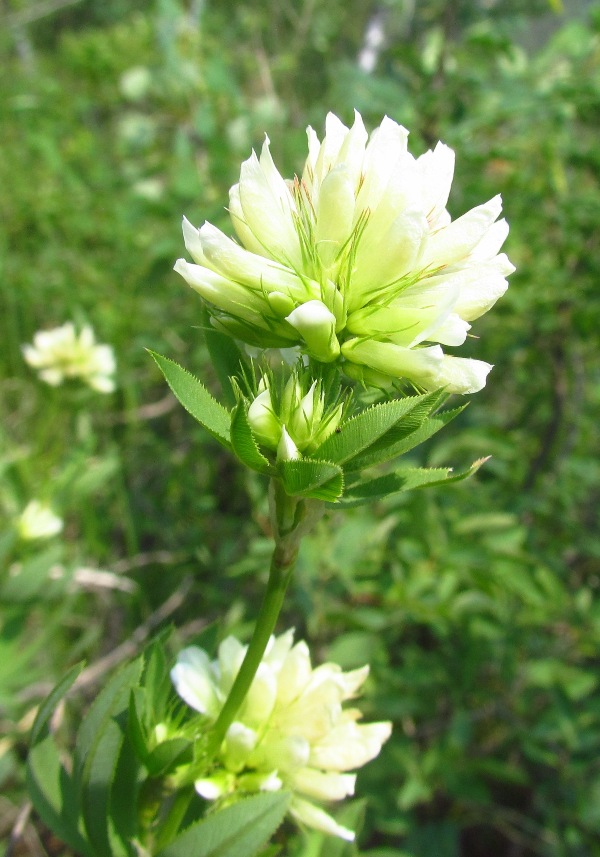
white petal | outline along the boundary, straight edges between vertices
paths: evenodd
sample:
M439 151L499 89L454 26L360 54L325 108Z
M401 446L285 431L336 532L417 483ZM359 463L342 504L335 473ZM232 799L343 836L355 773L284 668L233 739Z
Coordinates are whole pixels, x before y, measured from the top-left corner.
M173 683L178 694L190 707L199 712L215 719L220 709L220 705L210 666L210 661L205 651L197 647L188 647L179 653L177 661L170 674Z
M349 313L371 298L370 292L375 297L377 290L396 281L414 269L424 237L427 233L428 227L426 219L422 213L417 211L403 212L377 234L366 231L359 243L355 267L352 273L350 294Z
M195 263L202 265L205 264L205 261L201 243L199 237L199 230L191 224L184 215L182 223L182 229L184 238L184 242L187 250L192 257Z
M294 796L290 805L290 814L298 821L312 828L330 835L336 836L346 841L353 842L355 837L355 833L347 828L340 825L327 813L310 802Z
M424 245L420 262L420 266L433 268L451 265L464 259L482 239L498 216L501 210L501 197L498 195L490 201L471 210L448 226L430 235Z
M470 254L470 259L478 261L488 261L497 255L508 235L509 229L507 221L503 218L492 225L473 249ZM508 271L505 273L511 273L512 271Z
M295 207L289 189L272 162L267 140L263 147L260 162L254 152L249 159L242 163L239 186L240 202L246 226L250 229L261 247L261 255L275 259L297 270L302 267L302 257L298 236L295 229L293 214Z
M342 774L335 772L323 772L309 767L305 767L293 772L288 778L293 789L317 800L330 801L342 800L346 797L354 794L356 775L352 774Z
M238 716L241 721L253 728L261 726L266 723L272 712L275 704L277 689L277 682L276 677L268 665L263 661L259 666L245 699Z
M366 209L373 211L377 207L395 169L407 150L408 131L386 116L378 128L372 133L365 151L363 166L363 182L357 197L357 212Z
M448 393L468 394L477 392L485 386L486 379L493 366L483 361L465 358L461 358L445 355L439 369L435 384L428 388L444 387Z
M343 165L349 178L352 188L353 194L357 190L361 175L363 161L365 153L365 147L368 137L361 115L355 110L355 119L354 123L347 134L338 153L336 160L336 166Z
M325 177L321 186L319 197L315 230L315 238L317 251L323 265L326 269L331 266L350 235L352 228L355 201L353 183L348 171L344 166L338 166Z
M181 275L192 288L196 291L207 301L217 308L234 316L261 327L267 327L264 314L269 314L269 305L263 298L245 287L236 283L205 267L189 263L183 259L178 259L173 269Z
M400 378L404 377L428 389L436 389L436 381L439 371L439 365L444 356L440 346L434 346L416 349L411 349L391 343L368 340L350 339L342 347L342 354L350 361L368 366L377 371L393 377Z
M422 177L423 208L433 229L440 227L439 219L443 215L449 195L454 172L455 154L453 150L439 141L434 150L427 152L416 160L416 165Z
M349 718L340 723L320 741L311 747L310 765L320 769L332 771L348 771L361 767L379 754L382 745L391 735L391 723L387 722L360 724Z
M285 706L301 695L310 678L312 670L309 649L304 641L299 641L292 649L287 656L279 674L278 687L278 704Z
M450 313L441 324L432 327L423 332L419 341L427 341L440 343L444 345L455 346L462 345L465 341L471 325L455 313Z

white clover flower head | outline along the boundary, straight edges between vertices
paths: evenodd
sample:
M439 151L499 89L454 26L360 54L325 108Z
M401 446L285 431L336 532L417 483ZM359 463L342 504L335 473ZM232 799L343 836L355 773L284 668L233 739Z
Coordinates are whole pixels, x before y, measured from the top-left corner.
M49 538L61 532L63 528L63 520L53 512L50 506L37 500L32 500L27 505L18 518L16 524L18 533L21 539L28 541Z
M229 210L239 244L206 222L199 230L184 219L184 241L195 265L180 259L174 268L203 296L211 312L213 324L258 349L299 347L312 361L340 363L350 376L369 384L371 379L405 379L426 391L444 387L448 392L471 393L484 387L490 363L447 355L442 348L463 345L471 322L488 311L507 288L506 278L514 269L505 254L499 252L508 232L499 195L452 221L446 209L454 168L454 152L442 143L416 159L407 150L408 131L386 116L370 137L358 112L350 129L330 112L323 141L308 127L308 156L301 177L285 182L273 163L267 137L259 158L255 153L242 164L239 183L231 189Z
M222 745L214 768L195 783L197 792L208 801L239 791L270 791L285 788L293 792L289 812L300 823L350 841L354 839L354 832L339 825L319 803L340 800L353 793L356 775L352 772L375 757L392 732L389 722L362 724L357 708L344 709L343 703L355 697L368 675L368 666L346 673L330 662L313 669L307 644L302 641L294 644L291 630L271 639L247 696ZM247 649L232 636L220 644L217 660L211 661L202 649L191 647L181 652L170 675L177 692L188 705L212 721L216 720Z
M113 349L108 345L96 344L92 328L86 324L78 334L70 321L61 326L47 331L39 331L34 335L33 344L22 345L23 357L31 367L37 370L40 379L52 386L58 386L68 379L79 379L98 392L109 393L115 389L114 374L116 366Z

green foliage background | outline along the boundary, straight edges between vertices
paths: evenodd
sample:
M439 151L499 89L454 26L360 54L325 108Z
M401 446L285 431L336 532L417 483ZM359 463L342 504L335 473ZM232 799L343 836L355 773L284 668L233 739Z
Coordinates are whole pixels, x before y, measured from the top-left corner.
M308 122L320 132L328 108L350 123L355 106L372 129L386 113L409 128L415 155L442 140L457 150L457 173L450 201L453 217L501 191L511 229L507 250L517 269L506 297L478 323L467 351L496 365L486 388L452 426L413 457L416 465L467 464L480 455L494 456L473 481L451 489L434 489L330 517L304 545L283 621L309 640L316 660L331 658L346 667L373 664L365 715L370 719L393 718L396 730L380 757L359 776L359 794L369 800L359 847L342 853L376 857L592 857L600 854L600 537L596 524L600 478L599 241L600 6L507 0L409 3L402 0L188 0L47 3L7 0L0 11L0 184L1 369L0 600L0 835L6 844L25 797L22 762L35 705L67 668L84 656L92 665L130 641L130 655L153 628L175 621L180 645L204 630L248 635L266 573L270 543L261 478L243 473L171 398L145 346L181 361L218 391L201 337L199 300L170 269L183 250L179 216L229 229L225 203L242 161L268 130L276 161L287 176L301 168ZM118 391L106 397L76 387L52 389L38 382L23 360L20 347L38 331L70 320L89 322L118 355ZM67 522L62 536L42 545L17 545L12 522L32 497L48 500ZM330 840L289 830L292 857L331 857L343 852ZM67 854L33 818L19 846L26 855ZM366 33L379 21L386 36L370 72L360 68ZM84 705L99 685L90 680L78 704ZM81 574L81 568L113 572L107 579Z

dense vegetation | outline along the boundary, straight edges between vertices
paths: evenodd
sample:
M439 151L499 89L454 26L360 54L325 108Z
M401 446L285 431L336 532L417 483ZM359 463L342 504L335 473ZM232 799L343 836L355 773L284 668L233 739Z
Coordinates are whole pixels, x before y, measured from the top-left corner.
M262 480L242 473L174 401L144 349L151 346L212 381L200 324L200 301L170 269L183 250L179 217L228 228L224 205L242 160L268 130L276 160L290 176L302 166L308 122L320 131L328 108L350 122L354 106L372 128L387 114L410 129L415 155L441 139L457 151L457 172L450 201L453 217L501 192L511 232L506 250L517 268L508 293L490 315L478 321L472 355L496 364L487 386L447 431L421 449L418 463L460 465L485 454L494 456L476 478L451 489L416 492L331 519L305 542L283 622L310 641L315 654L348 668L371 662L368 719L393 719L395 735L358 780L368 808L358 848L298 834L290 852L295 857L361 854L373 857L589 857L600 854L600 535L597 529L600 467L600 376L598 358L600 247L593 230L600 220L600 7L579 10L512 0L408 3L355 0L156 1L116 0L53 6L15 0L4 5L0 51L0 171L2 334L0 535L2 620L0 639L0 838L6 845L26 799L23 764L34 708L67 667L85 657L90 669L64 720L64 738L111 668L167 623L177 625L170 645L249 633L264 580L269 544ZM41 383L23 360L21 348L39 330L67 322L89 323L118 356L117 392L104 396L76 384L54 388ZM49 541L18 541L13 523L32 497L49 502L65 521L64 532ZM67 854L32 814L13 854ZM379 26L385 38L368 63L365 35Z

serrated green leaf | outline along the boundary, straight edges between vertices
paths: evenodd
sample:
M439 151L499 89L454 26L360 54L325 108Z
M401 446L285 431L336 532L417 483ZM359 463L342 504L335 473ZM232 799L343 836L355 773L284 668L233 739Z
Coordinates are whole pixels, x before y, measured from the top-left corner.
M249 468L264 474L272 473L272 467L268 460L260 451L250 427L247 417L245 404L241 399L234 409L231 421L231 445L236 456Z
M418 408L399 424L399 428L405 430L404 434L399 432L386 443L387 434L351 462L352 469L359 470L385 462L404 454L430 438L460 414L468 405L468 403L455 409L442 412L413 423L413 417ZM394 434L394 429L389 434Z
M32 728L30 752L28 756L26 773L28 792L34 806L44 823L75 852L88 857L91 853L89 846L78 829L78 820L77 805L73 783L60 761L59 753L48 728L48 723L56 707L72 685L81 671L83 664L73 667L41 705Z
M177 763L180 764L182 755L189 750L190 756L189 760L191 763L192 745L189 740L182 738L174 738L158 745L146 758L145 763L151 776L158 776L167 772Z
M210 316L205 306L203 309L204 335L213 367L215 368L223 393L223 397L227 405L232 409L236 403L236 396L231 381L231 377L239 378L247 367L247 360L233 338L215 329L210 323Z
M281 824L289 803L290 795L285 792L259 794L242 800L191 826L158 853L157 857L252 857L264 845Z
M108 821L112 784L125 733L131 689L137 686L143 666L143 659L139 658L120 669L111 679L92 705L79 730L75 746L74 765L75 780L80 794L81 810L87 834L95 852L102 857L114 857L115 843L111 841Z
M332 502L341 495L344 485L342 469L335 463L324 461L316 461L311 458L280 462L279 468L285 491L289 496L298 496L324 500Z
M314 454L315 458L341 464L351 461L361 452L370 447L380 438L385 435L414 409L425 401L426 405L435 396L440 396L436 393L406 398L374 405L348 420L340 429L329 437ZM423 416L423 420L434 405L432 404ZM417 428L416 423L411 430Z
M226 447L230 449L230 413L210 393L203 384L185 369L175 362L153 351L149 352L161 370L172 391L184 408L214 437Z
M126 734L119 756L111 788L109 818L111 825L109 832L109 839L113 843L117 840L123 851L129 857L134 857L137 853L132 844L132 840L138 836L138 827L139 809L138 804L140 762L132 742Z
M352 486L341 500L341 504L347 507L359 505L417 488L433 486L461 481L473 475L488 458L476 460L466 471L454 474L450 468L410 468L383 475L371 480L358 482Z

